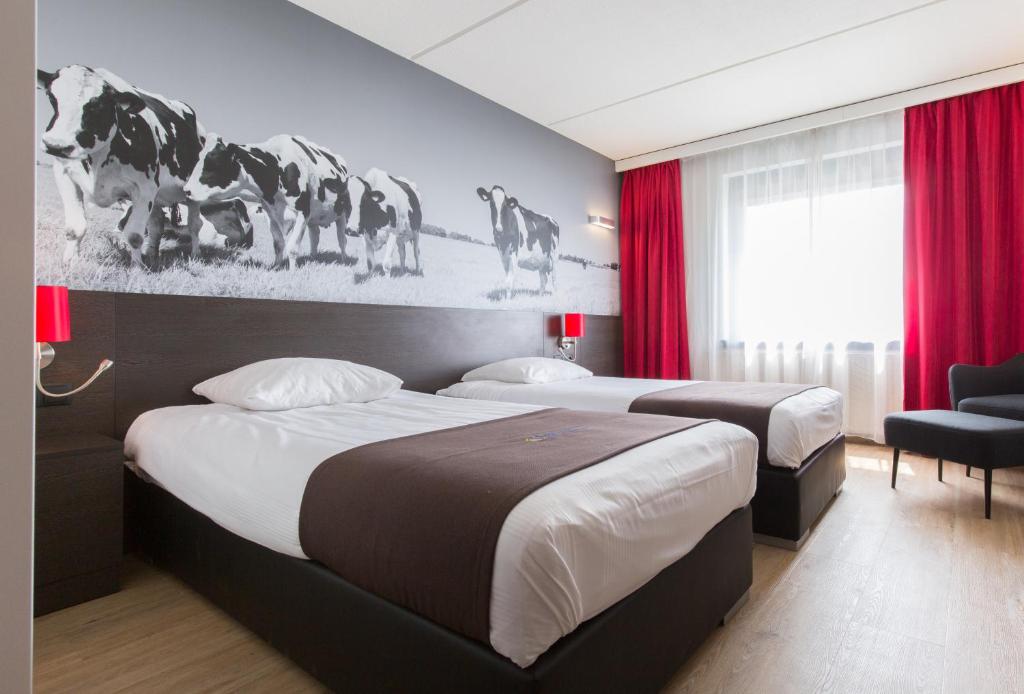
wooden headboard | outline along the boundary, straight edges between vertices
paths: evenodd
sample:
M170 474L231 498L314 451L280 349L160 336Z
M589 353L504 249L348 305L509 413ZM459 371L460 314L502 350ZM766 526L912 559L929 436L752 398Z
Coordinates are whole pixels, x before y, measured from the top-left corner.
M71 300L73 341L56 345L57 359L43 374L44 384L77 384L89 375L103 356L115 360L115 368L66 406L40 408L36 413L39 433L89 431L122 437L137 414L156 407L204 402L190 391L192 386L204 379L261 359L289 356L333 357L367 364L399 375L409 389L431 393L458 380L465 371L490 361L517 356L552 355L560 327L560 315L525 311L459 309L72 291ZM587 316L587 335L580 344L579 362L599 375L622 375L621 319L613 316Z

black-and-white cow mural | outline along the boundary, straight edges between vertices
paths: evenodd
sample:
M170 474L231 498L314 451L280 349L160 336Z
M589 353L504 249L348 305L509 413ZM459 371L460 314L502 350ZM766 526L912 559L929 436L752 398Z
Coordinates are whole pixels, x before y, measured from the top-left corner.
M345 252L346 243L344 219L351 209L345 185L348 174L347 165L341 157L299 136L277 135L262 143L245 145L227 142L215 135L209 135L194 169L184 188L184 194L191 203L227 201L237 199L259 203L270 219L270 229L273 239L276 263L281 264L283 256L287 256L289 268L294 269L300 245L308 227L310 234L311 255L317 255L320 228L335 225L340 249Z
M249 249L253 247L253 233L254 225L247 205L240 198L221 202L214 202L200 205L201 226L198 235L200 242L212 245L222 245L229 248L233 247ZM175 205L169 209L167 223L164 228L164 234L172 233L178 236L187 231L189 221L187 205ZM256 210L263 211L259 206L254 206Z
M38 0L36 271L38 282L91 290L610 314L618 311L617 235L586 225L588 213L616 217L618 184L613 162L283 0L181 0L175 3L124 3L117 0ZM476 189L484 181L503 185Z
M420 232L422 221L422 199L415 183L405 178L393 176L377 168L371 168L362 180L370 187L371 200L379 191L381 199L377 204L387 223L374 231L364 230L362 234L365 244L367 270L373 272L379 258L383 273L390 276L394 253L397 248L402 273L406 273L406 243L411 245L414 257L416 274L423 275L420 251Z
M527 209L520 204L518 208L527 227L526 249L529 254L528 258L520 260L520 266L532 270L536 270L539 274L541 293L549 291L548 284L550 280L550 292L556 292L556 274L560 234L558 223L550 216ZM585 260L582 264L585 270L586 264Z
M357 175L350 175L346 182L346 191L350 207L345 223L347 234L364 238L365 244L365 262L368 273L373 273L376 263L377 238L385 235L384 230L390 225L390 217L384 206L385 195L382 191L374 190L367 180Z
M477 195L485 202L489 203L494 242L498 251L505 277L505 294L508 299L514 294L517 273L520 268L539 272L539 293L550 291L555 292L556 265L558 259L559 227L556 221L547 215L534 212L522 206L516 198L508 194L504 188L496 185L489 190L482 187L477 187Z
M197 160L204 132L193 109L184 103L136 88L110 71L71 64L52 72L37 70L37 82L46 93L54 112L42 136L42 146L54 158L53 173L63 205L67 243L62 260L69 263L76 258L87 227L85 205L89 203L105 208L127 200L130 208L119 226L131 251L131 264L141 267L144 241L150 229L146 255L155 260L164 221L162 206L185 202L183 187ZM199 205L189 202L192 254L198 253Z
M506 193L502 186L495 186L489 191L482 187L477 187L477 194L485 202L489 202L491 222L493 233L493 242L498 251L505 277L505 298L511 298L515 288L519 252L524 244L524 230L525 224L521 227L514 211L518 205L517 201Z
M253 223L247 205L238 199L229 201L200 204L198 241L215 247L234 248L251 248L253 244ZM188 205L175 203L164 210L158 208L147 226L146 245L158 250L161 239L171 236L178 242L183 238L193 250L191 223ZM126 202L112 204L111 209L124 210L114 229L116 235L121 236L132 212L132 205ZM160 219L162 219L162 233L158 236L153 235L161 229Z

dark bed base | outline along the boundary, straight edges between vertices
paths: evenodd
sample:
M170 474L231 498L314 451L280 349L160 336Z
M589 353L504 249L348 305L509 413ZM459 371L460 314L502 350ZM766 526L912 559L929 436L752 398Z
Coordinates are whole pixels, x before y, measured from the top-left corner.
M736 510L713 528L689 554L668 567L643 587L565 637L527 669L520 668L482 644L467 639L351 585L319 564L285 556L230 533L155 485L148 484L129 472L126 477L133 548L154 564L174 574L334 690L349 692L656 692L747 593L752 581L751 507Z
M846 477L845 436L839 433L834 439L813 453L796 469L762 466L758 467L756 492L751 504L753 511L753 529L756 542L797 550L801 547L808 535L811 527L841 489Z

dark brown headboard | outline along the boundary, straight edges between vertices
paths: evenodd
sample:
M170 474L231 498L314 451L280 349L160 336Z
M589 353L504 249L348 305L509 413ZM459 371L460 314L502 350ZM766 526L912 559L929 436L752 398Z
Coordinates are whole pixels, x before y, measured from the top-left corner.
M103 356L115 359L115 368L67 406L40 408L36 425L41 434L56 431L95 431L121 437L138 414L154 407L202 402L190 389L198 381L260 359L288 356L336 357L370 365L398 375L409 389L431 393L458 380L465 371L485 363L514 356L551 355L560 330L559 315L524 311L458 309L73 291L71 297L73 342L57 345L57 361L44 372L43 383L77 383L89 375ZM618 317L588 316L578 362L601 375L622 375L621 322Z

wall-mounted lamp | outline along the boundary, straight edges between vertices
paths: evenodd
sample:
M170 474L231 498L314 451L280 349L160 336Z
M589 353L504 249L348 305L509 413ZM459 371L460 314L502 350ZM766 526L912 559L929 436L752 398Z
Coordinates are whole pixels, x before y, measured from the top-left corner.
M615 230L614 220L610 218L596 215L588 215L588 223L592 225L611 230Z
M563 335L558 341L559 357L571 362L575 362L577 355L577 348L578 340L585 335L585 331L584 314L578 313L568 313L563 315Z
M54 393L45 389L41 382L40 372L54 361L55 351L50 342L65 342L71 340L70 317L67 286L36 286L36 337L35 384L40 393L50 398L64 398L80 392L89 386L104 372L113 366L113 362L104 358L92 376L79 387L64 393Z

